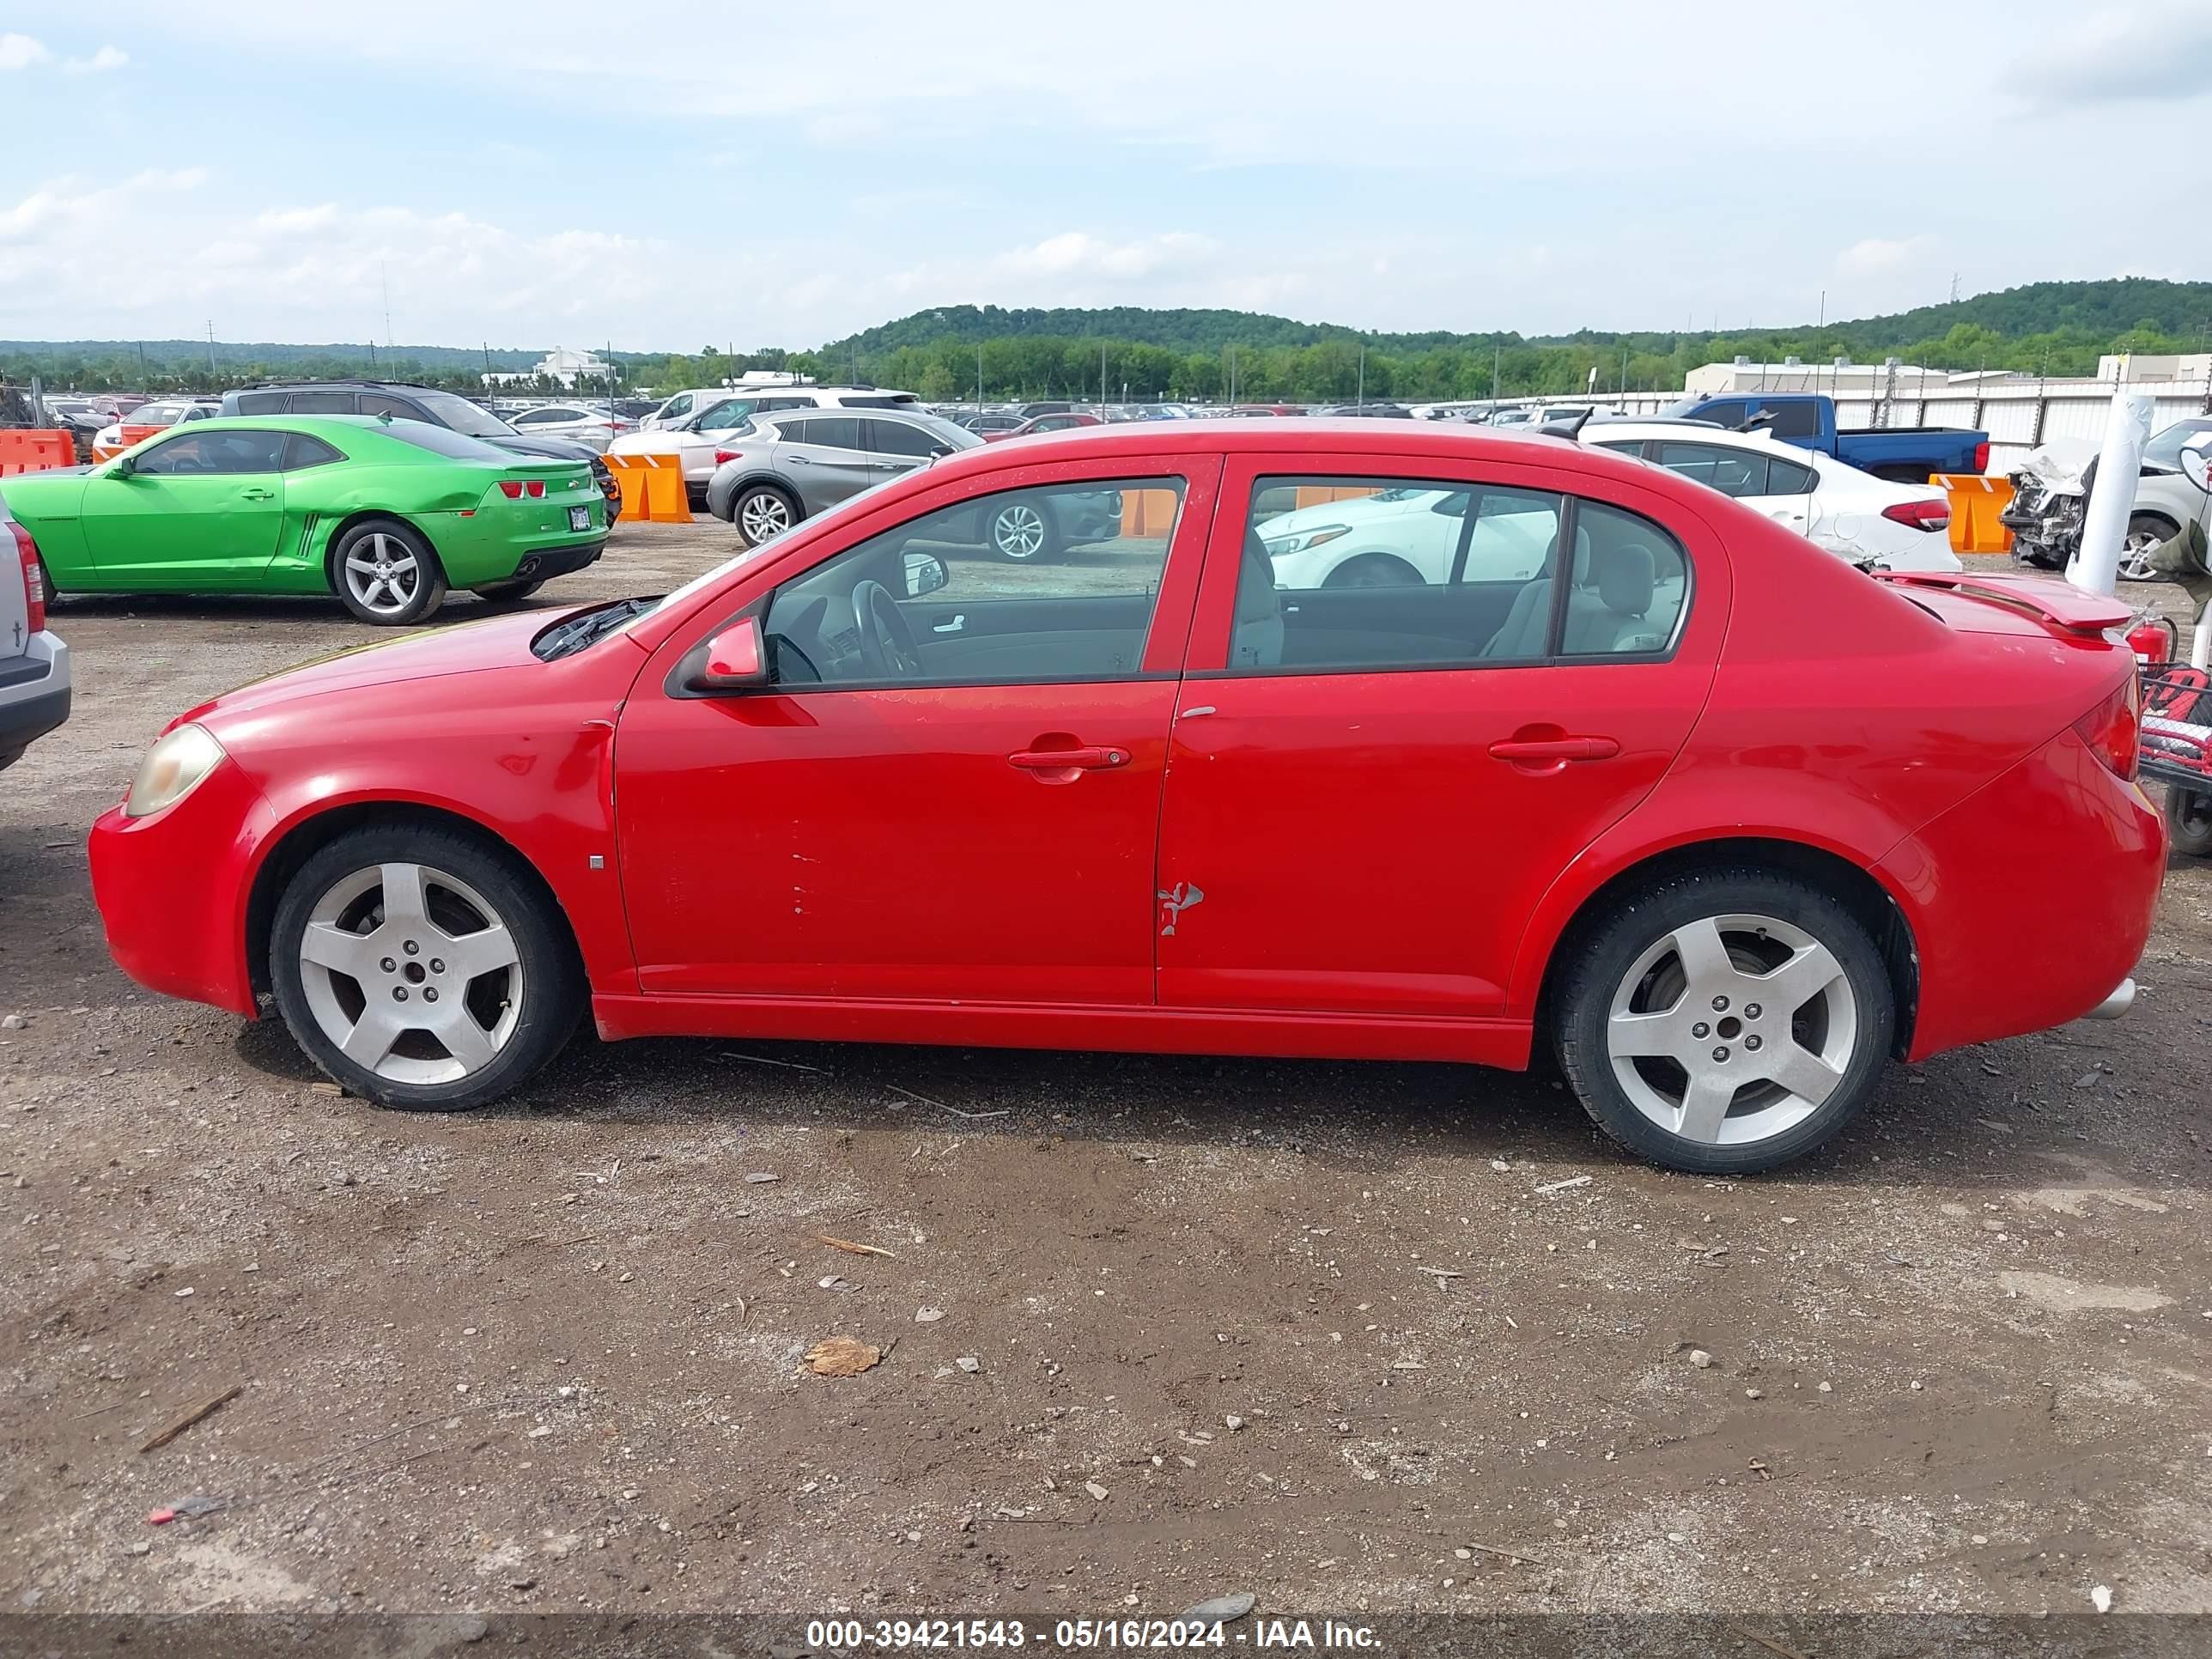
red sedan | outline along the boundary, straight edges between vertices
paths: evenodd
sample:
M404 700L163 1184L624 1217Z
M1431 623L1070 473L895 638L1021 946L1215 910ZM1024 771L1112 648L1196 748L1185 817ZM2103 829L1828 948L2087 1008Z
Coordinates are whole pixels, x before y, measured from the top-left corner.
M142 984L253 1018L269 998L314 1061L351 1091L394 1107L465 1109L506 1094L556 1057L587 1010L603 1038L676 1034L1468 1061L1517 1068L1550 1043L1591 1115L1637 1153L1681 1170L1755 1170L1816 1147L1865 1105L1886 1064L2124 1008L2164 867L2162 823L2135 782L2136 697L2122 606L2041 579L1948 575L1873 580L1729 499L1655 467L1562 441L1446 427L1308 422L1138 423L948 457L811 520L660 599L506 617L351 652L228 693L175 721L90 840L95 891L116 958ZM980 504L1017 502L1066 521L1105 495L1119 504L1048 564L1006 565L972 544ZM1301 556L1352 537L1404 568L1392 582L1337 580L1356 560Z

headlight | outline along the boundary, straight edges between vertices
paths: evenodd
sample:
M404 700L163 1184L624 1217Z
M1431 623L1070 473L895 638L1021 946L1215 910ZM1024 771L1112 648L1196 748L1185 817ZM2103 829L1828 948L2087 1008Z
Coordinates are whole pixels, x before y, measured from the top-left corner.
M201 726L188 724L173 730L156 742L146 756L126 797L124 810L126 817L143 817L166 808L187 795L226 756L217 740Z
M1348 534L1350 526L1331 525L1278 539L1262 539L1268 556L1278 557L1310 550Z

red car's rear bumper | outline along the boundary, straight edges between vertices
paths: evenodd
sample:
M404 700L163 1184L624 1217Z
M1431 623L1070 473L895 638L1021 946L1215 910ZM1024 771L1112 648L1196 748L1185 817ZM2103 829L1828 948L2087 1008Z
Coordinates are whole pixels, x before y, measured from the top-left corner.
M254 849L273 824L268 804L234 764L221 763L185 799L147 818L126 818L118 806L100 816L90 833L88 847L94 894L112 956L126 974L149 990L212 1005L250 1018L258 1012L246 956L246 916Z
M1880 872L1893 890L1908 896L1918 958L1919 1005L1908 1058L1916 1060L1963 1045L2045 1030L2081 1017L2098 1006L2133 971L2149 935L2165 868L2166 845L2162 818L2136 786L2119 780L2070 728L1902 843L1881 861Z

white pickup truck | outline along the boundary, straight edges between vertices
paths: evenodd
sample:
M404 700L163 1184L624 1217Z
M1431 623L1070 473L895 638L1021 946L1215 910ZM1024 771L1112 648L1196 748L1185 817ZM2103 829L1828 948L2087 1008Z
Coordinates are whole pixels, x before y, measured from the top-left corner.
M0 501L0 770L15 763L31 742L61 725L69 714L71 696L68 647L45 627L46 592L44 569L31 537Z

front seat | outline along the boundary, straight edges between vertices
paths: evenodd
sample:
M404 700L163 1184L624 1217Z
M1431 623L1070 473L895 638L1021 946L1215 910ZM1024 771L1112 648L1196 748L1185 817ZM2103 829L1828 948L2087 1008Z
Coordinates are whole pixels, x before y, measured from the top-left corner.
M1273 565L1255 527L1247 527L1237 595L1231 667L1277 666L1281 661L1284 631Z

